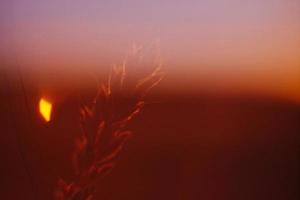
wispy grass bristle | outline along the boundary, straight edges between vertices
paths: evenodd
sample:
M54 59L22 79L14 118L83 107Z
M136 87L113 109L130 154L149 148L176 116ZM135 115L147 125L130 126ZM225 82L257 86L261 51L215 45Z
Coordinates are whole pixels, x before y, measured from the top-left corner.
M117 105L122 105L120 95L123 92L127 92L124 88L126 73L126 61L121 64L113 67L107 82L100 85L94 99L89 103L84 104L80 110L80 116L81 130L80 134L76 139L74 152L72 157L75 175L73 180L68 183L62 179L59 179L55 193L55 200L91 200L93 199L97 181L109 173L115 165L116 161L128 139L132 136L132 132L127 128L129 123L141 112L145 104L145 97L149 90L158 84L163 79L163 74L158 66L155 70L147 76L136 83L133 93L134 97L130 107L122 114L120 114Z

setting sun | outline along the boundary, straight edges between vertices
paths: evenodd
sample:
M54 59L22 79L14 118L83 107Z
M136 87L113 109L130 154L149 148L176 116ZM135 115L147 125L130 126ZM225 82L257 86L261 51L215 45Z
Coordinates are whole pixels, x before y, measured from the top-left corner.
M51 114L52 106L51 102L48 101L43 98L41 98L39 102L39 111L42 116L45 120L47 122L49 122L51 118Z

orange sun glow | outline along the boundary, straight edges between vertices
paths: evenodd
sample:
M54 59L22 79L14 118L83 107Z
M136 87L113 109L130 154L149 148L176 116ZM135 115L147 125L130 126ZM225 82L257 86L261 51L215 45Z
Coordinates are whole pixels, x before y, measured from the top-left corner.
M50 102L43 98L41 98L39 102L39 111L42 116L46 122L49 122L51 118L52 105L51 102Z

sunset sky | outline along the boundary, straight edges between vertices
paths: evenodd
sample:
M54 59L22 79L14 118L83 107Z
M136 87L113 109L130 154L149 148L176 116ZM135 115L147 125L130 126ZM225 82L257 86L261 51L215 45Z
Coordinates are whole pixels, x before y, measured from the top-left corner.
M264 93L300 101L300 0L153 0L149 1L135 0L28 0L1 0L0 5L0 28L1 32L0 43L0 57L3 63L16 64L26 71L46 74L50 71L55 71L63 69L67 71L97 70L120 61L133 46L150 46L154 44L161 54L167 78L166 83L170 90L195 90L206 89L220 91L243 91ZM180 87L173 86L180 83Z

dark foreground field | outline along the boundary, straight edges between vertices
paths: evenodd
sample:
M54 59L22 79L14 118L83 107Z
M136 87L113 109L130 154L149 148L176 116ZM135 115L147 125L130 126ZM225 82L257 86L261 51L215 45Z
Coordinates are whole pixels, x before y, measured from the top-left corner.
M96 199L117 200L123 199L140 200L154 200L158 199L183 200L292 200L299 199L299 137L300 130L299 115L300 107L294 104L267 99L239 97L233 98L228 97L188 96L159 96L153 97L157 103L149 105L135 121L132 125L132 129L135 133L124 150L117 166L109 176L99 182L99 188ZM1 85L1 109L0 118L1 124L0 157L0 191L1 199L16 200L46 200L51 199L54 186L59 176L69 180L72 176L70 157L73 148L74 138L79 130L77 101L71 96L66 98L55 107L54 118L50 123L46 124L39 118L36 109L38 97L34 92L27 94L28 102L26 103L20 88L14 87L9 89L7 85Z

